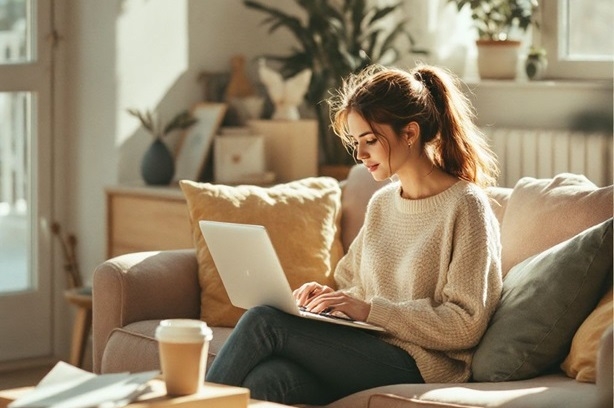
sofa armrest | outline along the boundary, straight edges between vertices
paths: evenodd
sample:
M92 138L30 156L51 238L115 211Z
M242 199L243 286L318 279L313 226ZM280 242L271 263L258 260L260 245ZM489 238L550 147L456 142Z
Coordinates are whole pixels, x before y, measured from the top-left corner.
M100 372L102 356L109 337L113 330L137 321L172 318L200 318L200 288L198 278L198 267L195 249L152 252L143 252L123 255L106 261L96 268L93 277L93 310L92 321L93 369L96 374Z

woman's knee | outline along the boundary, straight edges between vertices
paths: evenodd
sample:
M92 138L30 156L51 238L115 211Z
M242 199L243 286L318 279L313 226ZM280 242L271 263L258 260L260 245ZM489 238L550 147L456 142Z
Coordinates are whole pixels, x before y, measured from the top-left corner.
M248 309L242 316L237 324L237 327L242 326L251 326L262 327L271 325L288 315L286 313L282 312L275 308L263 305L264 306L258 306Z
M288 404L307 403L320 405L331 401L328 391L313 375L297 364L289 360L273 357L255 367L247 376L244 381L243 386L250 389L251 397L257 399L279 402Z

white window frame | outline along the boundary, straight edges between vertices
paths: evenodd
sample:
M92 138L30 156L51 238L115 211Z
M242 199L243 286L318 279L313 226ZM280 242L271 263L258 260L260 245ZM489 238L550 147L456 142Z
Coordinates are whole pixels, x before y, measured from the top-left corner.
M542 45L546 50L548 58L548 77L554 79L584 79L588 80L609 79L613 79L614 62L611 60L607 61L591 60L571 60L562 55L561 46L558 41L564 34L566 27L562 25L566 20L566 5L568 1L579 1L577 0L542 0L540 3L540 14L541 26L540 30L534 30L533 35L539 35Z

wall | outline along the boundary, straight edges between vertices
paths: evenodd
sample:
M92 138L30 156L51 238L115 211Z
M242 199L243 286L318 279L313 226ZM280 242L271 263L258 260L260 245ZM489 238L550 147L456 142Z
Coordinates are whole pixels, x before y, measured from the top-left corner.
M126 108L158 109L162 118L168 118L183 109L189 108L203 98L198 78L201 71L229 71L229 59L236 54L243 54L250 60L262 54L282 53L291 45L288 36L281 36L274 43L259 25L262 17L236 0L118 0L101 2L94 0L69 0L64 9L69 15L63 36L70 61L68 65L68 99L65 109L70 109L62 132L71 140L66 146L73 153L68 162L63 164L66 178L70 179L67 216L80 239L79 255L85 279L89 281L96 265L105 259L105 187L119 183L140 182L139 164L141 158L152 138L140 128L137 120L126 113ZM268 2L286 10L292 3L281 0ZM178 135L171 135L168 141L172 147Z

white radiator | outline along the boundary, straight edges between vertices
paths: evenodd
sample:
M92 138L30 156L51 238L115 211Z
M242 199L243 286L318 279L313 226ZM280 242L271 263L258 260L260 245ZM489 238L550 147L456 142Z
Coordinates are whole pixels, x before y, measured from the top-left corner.
M538 178L549 178L564 172L584 175L598 186L604 186L612 184L613 137L611 133L597 133L557 130L489 128L485 128L484 131L488 137L491 148L497 156L499 162L500 174L498 185L504 187L513 187L520 178L527 176Z

